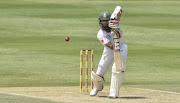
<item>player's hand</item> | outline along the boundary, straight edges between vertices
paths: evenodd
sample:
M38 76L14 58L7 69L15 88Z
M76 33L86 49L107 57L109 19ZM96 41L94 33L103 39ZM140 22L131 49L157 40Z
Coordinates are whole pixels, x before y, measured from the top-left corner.
M109 20L108 25L109 27L115 29L120 28L119 21L113 20Z
M115 34L115 37L120 38L121 38L121 35L118 29L115 29L113 30Z
M119 30L121 29L112 29L111 33L114 39L115 38L121 38L121 33L123 33Z

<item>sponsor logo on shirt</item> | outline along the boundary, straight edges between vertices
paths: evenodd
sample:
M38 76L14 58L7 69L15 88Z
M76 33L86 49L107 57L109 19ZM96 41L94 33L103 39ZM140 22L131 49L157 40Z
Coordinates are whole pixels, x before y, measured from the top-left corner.
M105 41L101 40L102 43Z
M106 56L104 56L103 60L106 60Z

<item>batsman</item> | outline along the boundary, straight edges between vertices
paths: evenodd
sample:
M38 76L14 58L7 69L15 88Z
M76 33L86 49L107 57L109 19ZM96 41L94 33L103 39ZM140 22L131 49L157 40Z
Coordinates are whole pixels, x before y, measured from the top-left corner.
M99 91L102 91L104 86L103 86L105 81L103 77L109 68L112 63L113 63L112 69L112 73L110 91L109 98L118 98L119 94L119 91L124 79L124 74L126 66L126 62L128 49L127 45L125 44L123 38L122 31L119 24L122 13L122 8L119 6L117 6L112 14L112 16L109 12L105 11L100 14L99 20L99 24L101 27L97 35L98 40L101 42L104 47L104 49L96 72L92 72L91 77L94 83L94 87L92 91L90 92L90 96L96 96Z

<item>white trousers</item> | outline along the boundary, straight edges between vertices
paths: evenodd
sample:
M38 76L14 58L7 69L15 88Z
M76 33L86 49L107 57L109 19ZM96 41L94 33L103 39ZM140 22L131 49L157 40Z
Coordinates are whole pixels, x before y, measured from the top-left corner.
M114 61L114 52L113 52L109 54L107 53L102 55L102 56L97 69L96 74L103 77L105 73L106 73L110 66ZM128 48L126 44L122 44L120 47L121 53L121 59L125 64L126 66L126 62L127 56ZM113 68L115 68L115 62L112 67Z

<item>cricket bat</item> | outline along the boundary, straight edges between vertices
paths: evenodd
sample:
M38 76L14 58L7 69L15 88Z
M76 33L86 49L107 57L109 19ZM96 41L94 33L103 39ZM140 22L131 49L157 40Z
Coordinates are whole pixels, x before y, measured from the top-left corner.
M113 40L114 55L114 60L117 72L118 71L123 71L122 66L121 60L120 45L119 37L120 35L115 31L118 31L118 29L114 29L113 27L112 32L113 30L115 34ZM110 19L116 19L114 20L119 21L121 14L119 11L121 10L121 7L119 6L117 6L114 11L111 17L113 17Z

